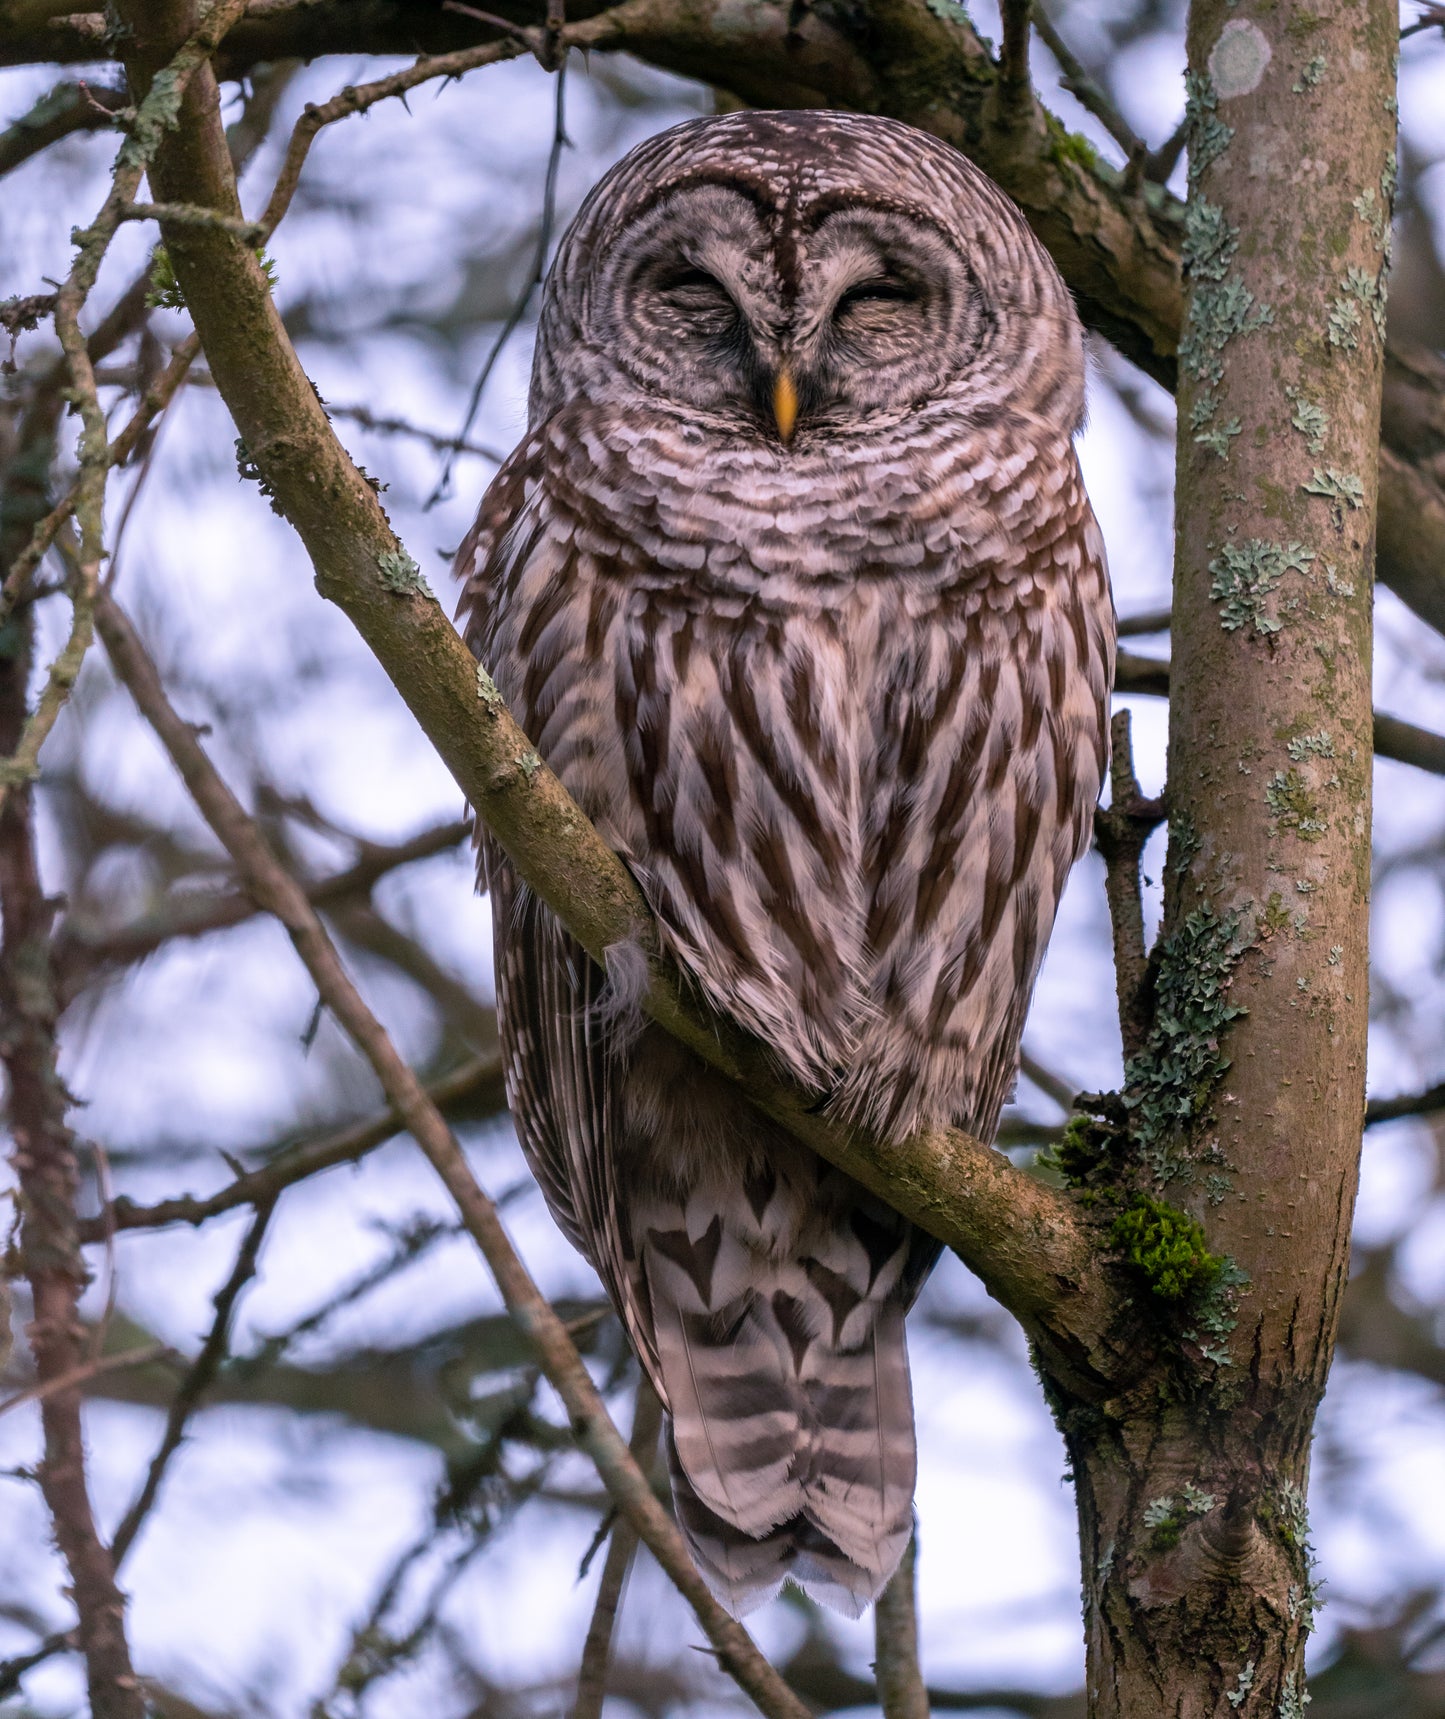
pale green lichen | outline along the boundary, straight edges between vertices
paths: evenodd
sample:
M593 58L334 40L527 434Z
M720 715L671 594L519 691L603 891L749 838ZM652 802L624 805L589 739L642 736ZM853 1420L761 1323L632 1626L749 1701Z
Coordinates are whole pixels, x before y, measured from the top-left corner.
M1303 1685L1300 1672L1292 1671L1285 1678L1277 1711L1277 1719L1305 1719L1305 1709L1312 1699Z
M1317 54L1310 59L1302 70L1299 78L1291 87L1293 93L1303 93L1318 86L1322 79L1328 63L1323 54Z
M1237 415L1223 425L1195 434L1193 441L1227 462L1230 442L1242 432L1242 423Z
M1223 281L1238 247L1239 229L1229 223L1222 208L1201 198L1191 198L1185 213L1182 257L1185 270L1198 280Z
M1217 118L1217 95L1209 74L1190 71L1185 76L1186 100L1186 120L1188 127L1188 179L1192 188L1198 177L1228 146L1234 135L1234 130Z
M1313 455L1321 453L1330 421L1327 413L1320 407L1306 398L1299 390L1287 385L1285 389L1286 398L1296 407L1291 418L1291 425L1306 437L1308 451Z
M377 565L383 587L397 595L420 596L435 601L435 596L422 574L418 565L405 550L387 550L377 556Z
M1151 1551L1167 1551L1177 1545L1184 1529L1190 1520L1207 1514L1217 1503L1217 1497L1186 1482L1177 1496L1165 1495L1149 1500L1143 1514L1143 1525L1152 1530L1149 1543Z
M1341 964L1344 952L1343 945L1334 945L1329 948L1327 959L1329 965L1336 968Z
M502 695L495 682L483 664L479 663L476 670L476 685L478 698L490 709L494 711L501 709L504 703Z
M1269 811L1280 827L1293 830L1302 841L1317 842L1328 830L1328 823L1319 816L1320 809L1314 793L1299 770L1292 768L1287 771L1275 771L1266 787L1265 796Z
M1208 1118L1215 1089L1231 1065L1219 1047L1225 1026L1246 1012L1229 1000L1233 974L1251 940L1243 935L1240 915L1219 916L1207 903L1193 909L1159 945L1155 1016L1143 1048L1126 1063L1122 1101L1139 1154L1161 1184L1177 1178L1191 1179L1194 1166L1181 1149L1185 1136Z
M1237 1710L1241 1706L1253 1686L1255 1671L1255 1661L1251 1658L1245 1663L1239 1674L1235 1689L1226 1693L1226 1698L1230 1705Z
M1340 282L1341 291L1332 302L1327 319L1327 337L1329 344L1343 350L1357 349L1359 332L1362 325L1361 307L1369 311L1378 335L1383 339L1385 330L1387 291L1384 272L1374 275L1357 265L1352 265Z
M1389 229L1389 209L1382 206L1373 188L1367 187L1351 204L1358 218L1369 230L1373 244L1377 250L1385 251Z
M1223 380L1222 353L1229 340L1236 336L1255 332L1274 322L1271 306L1257 303L1252 292L1236 278L1217 283L1205 282L1190 295L1187 329L1179 347L1179 361L1187 372L1213 388Z
M1357 510L1363 507L1365 496L1363 481L1353 473L1340 472L1333 468L1320 469L1316 466L1309 481L1300 486L1304 493L1319 496L1330 502L1332 517L1337 529L1343 529L1345 509Z
M1311 757L1333 759L1335 755L1333 740L1328 731L1322 729L1317 733L1301 735L1290 740L1287 744L1288 755L1294 762L1302 762Z
M1275 593L1286 572L1305 573L1309 563L1316 559L1315 552L1298 543L1279 544L1251 538L1240 544L1227 543L1208 567L1212 577L1210 597L1220 604L1221 626L1228 632L1251 626L1256 634L1263 636L1278 632L1283 622L1266 611L1266 601Z

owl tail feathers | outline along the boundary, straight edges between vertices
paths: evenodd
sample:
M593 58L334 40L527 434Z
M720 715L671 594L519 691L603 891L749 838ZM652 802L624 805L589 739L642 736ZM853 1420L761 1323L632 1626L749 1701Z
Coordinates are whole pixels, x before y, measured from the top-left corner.
M746 1285L726 1271L727 1237L710 1225L696 1241L681 1230L649 1230L644 1250L662 1392L669 1409L669 1450L677 1515L702 1573L721 1602L737 1617L761 1604L791 1578L822 1602L854 1618L875 1598L900 1561L911 1531L916 1452L902 1303L880 1279L860 1270L856 1290L817 1260L779 1262Z
M712 1593L733 1617L740 1619L778 1594L785 1580L792 1580L815 1600L853 1620L875 1601L899 1564L913 1530L911 1509L899 1527L874 1542L860 1561L848 1555L805 1515L797 1515L757 1538L743 1533L700 1500L679 1460L670 1430L667 1443L675 1511L694 1561Z

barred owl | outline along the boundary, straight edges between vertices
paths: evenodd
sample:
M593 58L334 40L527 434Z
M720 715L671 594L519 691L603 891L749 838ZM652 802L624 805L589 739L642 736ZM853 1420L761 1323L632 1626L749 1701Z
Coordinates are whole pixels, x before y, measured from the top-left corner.
M459 556L468 638L531 739L639 880L672 954L703 1000L757 1034L819 1107L894 1141L925 1125L956 1124L989 1139L1015 1071L1024 1016L1067 873L1087 844L1105 762L1114 637L1104 552L1071 443L1083 412L1082 330L1062 280L1012 204L959 154L903 124L830 112L742 113L685 123L641 145L597 185L561 243L545 290L526 436L495 478ZM602 972L484 841L482 870L493 899L498 1006L515 1124L557 1222L598 1271L665 1406L675 1509L702 1573L738 1616L792 1580L853 1617L882 1589L908 1542L917 1456L903 1320L938 1252L936 1243L751 1109L745 1097L636 1013L625 948Z

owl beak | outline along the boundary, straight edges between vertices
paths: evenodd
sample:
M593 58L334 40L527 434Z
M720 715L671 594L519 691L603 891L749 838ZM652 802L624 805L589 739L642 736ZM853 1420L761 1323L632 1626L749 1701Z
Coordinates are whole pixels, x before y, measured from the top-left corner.
M798 399L796 387L788 366L785 362L779 368L774 382L772 403L775 419L781 439L785 445L789 442L794 430L798 414Z

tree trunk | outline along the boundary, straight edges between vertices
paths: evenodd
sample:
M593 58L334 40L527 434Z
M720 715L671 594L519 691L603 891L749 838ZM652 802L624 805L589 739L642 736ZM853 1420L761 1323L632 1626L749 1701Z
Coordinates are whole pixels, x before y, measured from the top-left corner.
M1232 1714L1299 1719L1306 1700L1302 1654L1315 1603L1305 1500L1313 1419L1327 1376L1346 1265L1364 1107L1371 771L1370 634L1384 289L1394 177L1396 12L1379 0L1247 11L1224 0L1195 0L1189 20L1190 186L1186 236L1187 322L1181 349L1165 928L1152 961L1153 1019L1117 1103L1063 1153L1063 1168L1108 1225L1107 1240L1126 1259L1162 1337L1158 1366L1116 1399L1088 1402L1054 1391L1079 1490L1091 1713L1101 1719Z

